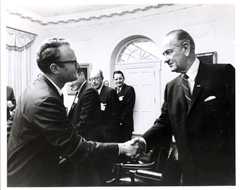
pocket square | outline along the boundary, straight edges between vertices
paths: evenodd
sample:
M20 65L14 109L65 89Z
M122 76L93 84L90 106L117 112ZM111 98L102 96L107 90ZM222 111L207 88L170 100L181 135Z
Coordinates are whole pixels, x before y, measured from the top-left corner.
M216 99L216 96L211 96L207 97L204 101L205 102L215 99Z

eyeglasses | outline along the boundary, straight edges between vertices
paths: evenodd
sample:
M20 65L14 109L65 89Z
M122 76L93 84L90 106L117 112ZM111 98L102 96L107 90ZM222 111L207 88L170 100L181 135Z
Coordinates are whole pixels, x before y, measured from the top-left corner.
M93 77L88 80L90 81L100 81L101 79L101 77Z

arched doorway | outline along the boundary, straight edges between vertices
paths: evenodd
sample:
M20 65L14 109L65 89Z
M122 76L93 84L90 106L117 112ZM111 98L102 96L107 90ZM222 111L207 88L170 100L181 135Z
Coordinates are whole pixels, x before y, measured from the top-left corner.
M112 72L115 70L122 70L125 76L125 82L130 85L134 87L136 94L136 101L134 111L134 134L141 134L145 132L153 123L160 111L159 107L160 105L160 52L158 48L152 40L146 37L142 36L132 36L125 39L118 44L113 53L112 60Z

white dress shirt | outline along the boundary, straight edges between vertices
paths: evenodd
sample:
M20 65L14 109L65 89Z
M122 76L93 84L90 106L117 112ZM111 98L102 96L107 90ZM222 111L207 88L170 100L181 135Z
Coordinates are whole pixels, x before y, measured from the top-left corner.
M193 89L195 84L195 79L197 75L199 67L200 61L196 58L192 65L191 66L186 73L187 74L189 78L188 77L189 86L191 91L191 95L193 93Z
M99 96L103 87L103 83L102 83L100 88L98 90L97 89Z

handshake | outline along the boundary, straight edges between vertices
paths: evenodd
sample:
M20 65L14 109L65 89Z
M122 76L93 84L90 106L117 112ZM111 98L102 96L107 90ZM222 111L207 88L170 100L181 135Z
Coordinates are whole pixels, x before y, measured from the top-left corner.
M145 142L144 138L140 137L135 137L137 138L134 138L130 140L123 143L118 144L119 148L119 153L122 154L123 154L129 157L133 158L137 158L143 154L144 152L145 154L146 148L146 140Z

